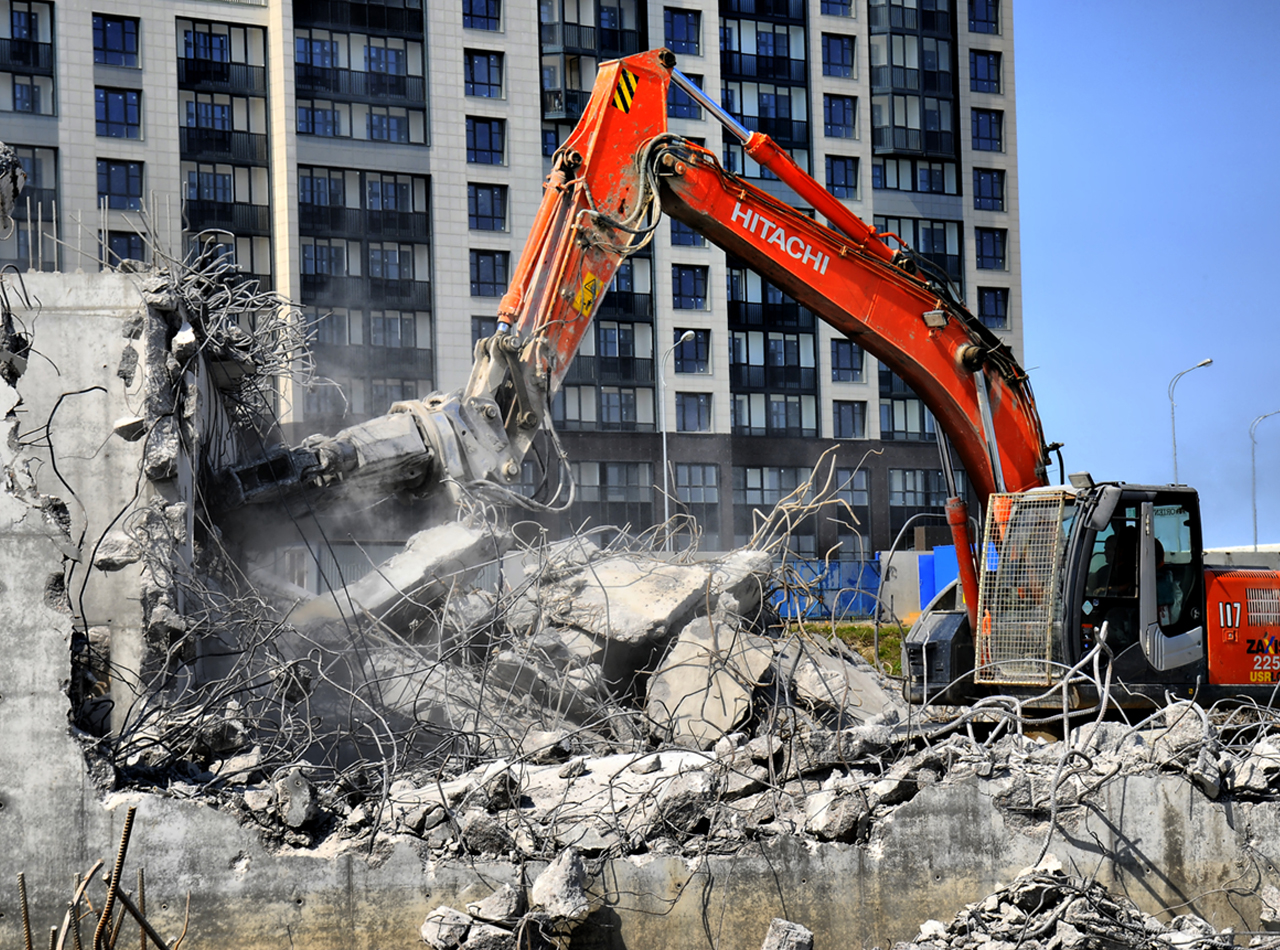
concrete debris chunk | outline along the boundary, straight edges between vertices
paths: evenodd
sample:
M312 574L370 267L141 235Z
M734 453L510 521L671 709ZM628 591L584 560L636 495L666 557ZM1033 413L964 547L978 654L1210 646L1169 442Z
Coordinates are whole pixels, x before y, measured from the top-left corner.
M800 924L780 918L773 918L768 931L762 944L762 950L812 950L814 942L814 935L812 931Z
M688 620L705 600L709 572L699 564L669 564L659 560L632 555L615 555L594 562L572 574L542 586L534 594L544 620L577 627L598 638L628 645L647 644L663 638Z
M487 897L477 902L467 903L467 912L476 919L492 923L510 923L519 918L524 909L524 896L523 891L508 884L503 884Z
M466 940L473 922L472 918L449 907L440 907L428 913L420 929L421 939L434 950L457 950Z
M771 642L741 631L730 625L699 617L683 629L649 683L645 710L654 734L664 741L696 748L710 748L722 737L746 719L751 709L751 696L772 662Z
M654 805L649 824L652 834L692 834L700 823L707 819L709 810L715 800L718 787L716 776L708 770L692 770L680 774L671 779L663 788Z
M851 842L858 838L860 823L868 816L867 800L860 793L841 794L833 790L821 790L810 795L806 802L806 815L805 830L823 840Z
M514 839L497 818L484 812L472 812L465 819L462 828L462 838L467 850L476 854L505 854L515 848Z
M585 889L586 871L577 849L567 847L537 877L530 892L530 899L532 907L549 915L553 921L567 923L570 928L586 918L591 907Z
M414 621L421 619L427 607L442 600L455 586L467 584L486 563L493 561L510 542L510 537L490 525L470 525L454 521L412 535L403 550L357 581L325 597L319 597L297 609L291 619L298 624L338 620L355 609L364 611L395 629L411 629Z
M724 615L736 615L751 619L758 611L765 592L769 589L773 564L772 554L766 551L747 549L738 549L713 563L709 585L713 609Z
M789 645L778 657L779 678L788 680L797 699L836 728L867 722L901 708L903 701L882 686L874 669L856 654L835 655L824 645L803 637Z
M121 530L113 530L106 533L97 546L94 556L94 567L105 572L115 572L141 560L141 549L137 541Z
M473 925L469 932L463 950L516 950L516 935L511 931L485 923Z
M288 827L296 829L301 827L317 815L314 788L297 767L276 783L277 810L281 818Z

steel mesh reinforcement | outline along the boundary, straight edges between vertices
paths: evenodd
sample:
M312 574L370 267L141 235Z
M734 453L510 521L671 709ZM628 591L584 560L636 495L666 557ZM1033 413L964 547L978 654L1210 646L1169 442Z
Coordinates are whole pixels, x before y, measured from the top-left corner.
M977 644L978 661L975 678L978 683L1009 685L1050 685L1054 680L1056 631L1060 628L1062 612L1060 578L1065 536L1063 525L1067 494L1053 491L1049 493L992 495L988 507L980 567Z

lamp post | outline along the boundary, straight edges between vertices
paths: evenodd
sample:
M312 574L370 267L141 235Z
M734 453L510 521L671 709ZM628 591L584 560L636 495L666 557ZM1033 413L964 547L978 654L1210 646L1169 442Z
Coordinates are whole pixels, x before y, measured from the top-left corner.
M1256 487L1256 429L1260 422L1270 416L1280 414L1280 410L1275 410L1256 417L1251 424L1249 431L1251 443L1251 488L1253 531L1253 549L1256 553L1258 546Z
M1176 385L1180 378L1193 370L1211 365L1213 361L1212 358L1206 358L1193 366L1176 374L1171 380L1168 389L1168 397L1170 402L1173 467L1173 483L1178 485L1177 455L1176 446L1176 424L1174 394Z
M695 331L690 329L684 332L677 341L667 349L660 360L658 385L659 403L659 425L661 436L661 447L663 476L662 485L663 495L665 536L664 551L671 551L671 542L669 526L670 514L669 478L668 469L668 452L665 392L665 367L669 358L677 347L694 339Z

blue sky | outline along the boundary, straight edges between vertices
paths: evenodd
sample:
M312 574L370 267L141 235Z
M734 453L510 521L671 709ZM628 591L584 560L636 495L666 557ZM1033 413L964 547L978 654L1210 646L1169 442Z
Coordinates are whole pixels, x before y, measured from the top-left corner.
M1176 388L1179 480L1200 489L1206 545L1214 546L1252 543L1249 425L1261 413L1280 409L1280 253L1280 3L1231 0L1206 5L1185 0L1020 0L1014 10L1025 357L1049 441L1063 441L1067 471L1089 470L1095 478L1160 483L1173 480L1168 383L1175 374L1210 356L1215 364L1182 377ZM1279 414L1257 427L1258 542L1280 543L1280 418Z

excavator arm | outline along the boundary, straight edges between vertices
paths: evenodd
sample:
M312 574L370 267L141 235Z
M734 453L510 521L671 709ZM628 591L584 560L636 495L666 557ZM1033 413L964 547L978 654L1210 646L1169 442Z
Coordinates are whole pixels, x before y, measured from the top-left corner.
M499 333L477 344L471 378L461 391L395 404L389 414L232 472L232 495L242 502L271 496L284 482L361 485L376 491L407 490L426 495L445 483L515 481L524 457L620 263L649 240L663 210L739 258L884 363L913 388L950 437L981 502L994 492L1026 490L1046 483L1047 450L1027 377L1008 348L956 299L945 276L904 246L896 250L827 192L766 135L746 130L676 70L674 54L661 49L602 65L583 118L556 154L532 230L499 309ZM773 173L828 220L827 226L723 169L712 151L666 131L666 101L674 81L741 140L745 153ZM967 549L967 518L956 498L948 511L959 549ZM977 603L972 564L960 558L967 601Z

